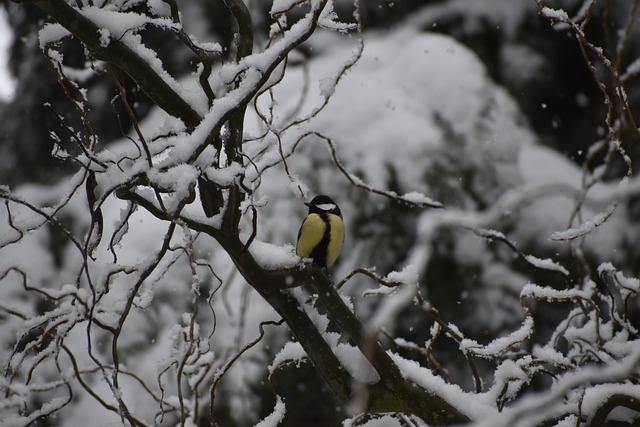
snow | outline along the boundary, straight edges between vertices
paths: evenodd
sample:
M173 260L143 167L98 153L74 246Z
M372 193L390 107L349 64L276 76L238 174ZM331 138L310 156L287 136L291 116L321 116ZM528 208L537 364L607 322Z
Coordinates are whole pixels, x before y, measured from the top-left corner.
M264 268L270 270L288 268L292 268L300 262L300 258L295 253L295 248L292 244L281 246L272 244L255 239L251 244L249 248L251 254L259 265Z
M164 69L162 62L158 57L155 51L147 47L143 44L140 36L126 31L118 40L128 47L148 64L163 81L170 87L179 94L184 94L181 85Z
M437 207L442 206L441 203L438 202L423 194L418 192L413 191L402 195L401 198L402 199L417 205L424 205Z
M98 31L100 43L101 48L106 48L110 44L111 36L111 35L108 29L104 28L100 28Z
M586 414L594 414L597 409L600 408L605 401L613 396L623 394L633 399L640 400L640 387L627 380L626 384L599 384L598 386L586 389L582 402L583 407ZM619 418L612 414L607 418L610 420L615 417L622 422L630 423L636 421L633 417L633 411L629 411L625 416L623 415Z
M170 5L165 2L161 0L148 0L147 5L149 8L151 13L156 16L166 17L170 17L171 13Z
M48 45L54 44L58 42L62 39L70 35L69 31L65 29L62 25L55 23L48 23L40 30L38 35L39 39L40 47L43 51Z
M272 375L279 366L286 363L295 363L298 367L301 362L307 358L307 354L299 343L290 341L285 344L285 345L275 356L269 368L269 371Z
M219 168L211 166L205 170L206 177L212 182L221 186L226 187L235 184L238 180L244 173L244 167L240 164L235 162L228 166Z
M333 9L334 1L328 1L320 16L318 20L318 25L319 27L346 34L350 31L354 30L358 27L356 24L339 22L337 13Z
M569 22L569 17L567 12L561 9L553 9L549 7L544 6L541 11L541 15L552 20L562 22Z
M527 262L533 265L537 268L552 271L556 271L561 273L566 276L569 276L569 271L561 265L548 258L546 259L541 259L536 257L532 255L524 255Z
M398 272L394 271L390 272L383 280L392 283L417 284L419 280L419 276L418 271L415 265L408 265Z
M374 384L380 380L380 376L358 348L349 344L337 343L334 348L334 351L337 357L345 368L357 382L364 384Z
M157 27L172 29L179 29L178 25L168 18L150 18L142 14L131 12L124 12L92 6L82 8L82 15L92 21L95 25L103 30L107 30L115 39L122 39L128 33L134 33L148 25L159 26Z
M602 277L605 273L612 274L620 288L621 293L623 298L630 295L640 293L640 279L632 277L626 277L624 273L619 271L609 262L606 262L601 264L598 268L598 274Z
M549 416L549 411L560 412L562 409L553 409L554 406L567 406L576 405L581 397L573 395L573 399L566 401L566 392L582 385L590 384L595 385L604 384L613 380L625 380L635 369L640 360L640 348L636 348L631 354L618 363L613 363L603 366L596 366L584 368L578 371L569 372L560 378L549 392L525 396L511 407L503 410L499 417L487 417L474 424L478 427L514 427L535 425L539 418L543 416ZM582 415L593 415L593 411L599 407L612 392L606 393L614 388L605 387L590 387L590 395L586 406L582 406ZM637 386L630 386L626 389L634 388L630 392L634 395L640 393Z
M3 420L3 426L10 427L22 427L30 425L42 416L52 413L61 408L68 402L68 398L55 398L47 402L41 404L39 408L31 412L28 417L11 416Z
M336 84L335 79L327 77L321 80L320 79L319 85L320 89L320 93L324 98L328 98L334 94L335 92L335 86Z
M167 192L160 197L170 213L190 196L200 172L222 187L248 182L254 192L241 207L258 209L256 230L248 214L241 223L243 243L254 237L247 249L262 269L296 268L300 263L292 243L305 210L299 199L317 191L337 193L347 224L355 225L359 214L372 207L348 197L349 181L332 166L333 149L356 184L384 189L398 187L386 194L418 206L440 206L445 208L416 210L415 245L408 249L400 271L385 272L384 280L399 285L376 292L369 307L358 297L342 296L352 309L365 310L367 331L394 333L399 313L413 305L442 228L462 229L464 237L455 236L454 258L482 268L477 278L490 308L509 293L515 298L550 302L592 299L598 284L587 280L583 289L557 289L533 283L486 247L486 241L551 236L550 248L577 237L600 238L596 255L620 248L627 220L610 202L617 195L632 194L640 179L631 179L625 187L597 183L585 194L584 221L568 230L565 226L586 179L580 169L551 149L542 147L523 123L513 99L489 78L484 65L467 48L449 37L421 32L407 24L386 32L368 31L361 59L338 80L335 74L360 54L357 43L336 42L336 35L321 34L309 43L315 55L308 63L310 74L291 64L283 81L273 89L274 103L266 95L257 101L259 111L273 111L272 123L266 123L250 111L245 128L248 137L268 135L245 143L246 158L222 168L210 167L217 153L210 147L189 162L228 113L250 96L283 47L305 33L310 23L306 14L270 50L217 68L210 80L219 95L209 108L193 75L179 82L165 71L154 51L143 45L137 31L149 25L175 30L165 3L154 0L150 6L159 19L89 7L82 12L101 27L99 34L103 46L118 38L145 59L179 93L190 100L204 119L195 131L187 135L183 123L156 110L140 126L150 143L151 159L137 156L137 147L124 140L95 155L109 167L98 176L100 196L140 175ZM166 402L176 407L180 404L172 370L184 360L185 388L204 383L256 333L261 320L279 317L247 284L221 249L209 237L178 226L167 256L152 269L168 225L110 195L101 206L106 231L93 259L81 259L74 248L65 248L56 260L47 248L53 243L47 233L30 231L43 223L42 216L13 203L14 227L27 230L21 242L1 248L0 273L2 307L30 319L23 322L12 318L0 332L3 343L13 343L27 328L58 320L67 345L80 357L81 370L96 370L96 363L82 350L92 343L97 356L107 364L111 355L98 347L109 334L95 325L86 329L84 306L95 303L95 321L116 328L129 298L135 290L131 312L118 340L128 368L153 387L162 383ZM481 425L515 425L529 415L577 403L575 390L592 381L595 385L584 392L583 411L587 416L618 389L636 397L639 392L628 384L605 384L606 376L624 381L636 368L640 357L628 340L633 331L576 311L556 332L571 343L606 341L599 350L625 359L618 365L612 357L600 366L577 370L575 348L564 353L550 345L535 345L530 356L512 356L533 333L535 320L518 307L517 313L487 311L490 323L516 327L484 344L468 337L458 347L472 356L499 359L491 387L483 393L471 394L412 361L389 353L406 378L445 398ZM86 197L81 188L82 174L77 174L67 186L23 186L14 201L32 200L47 213L59 212L73 235L82 237L88 227ZM381 379L360 351L336 333L328 331L329 318L307 303L302 291L295 297L354 379L369 384ZM264 342L258 343L225 377L236 388L229 398L237 408L253 405L240 400L268 364ZM443 200L462 188L438 192L438 163L461 168L445 169L454 183L462 172L475 168L487 173L469 183L486 208L480 211L471 198ZM499 414L495 401L516 399L543 361L552 368L571 367L549 390L516 400ZM419 20L447 9L466 7L475 15L508 25L521 9L514 1L499 9L455 0L430 9ZM123 373L120 392L146 420L156 419L157 401ZM358 239L347 239L335 277L362 263L372 244L363 231ZM283 347L270 362L268 370L273 375L282 364L299 364L308 358L300 343L274 340ZM613 278L623 297L638 293L640 281L617 270L612 263L601 263L597 273ZM93 413L104 412L98 403L82 401L65 411L65 423L87 426ZM42 314L24 300L25 286L36 287L56 301L56 307ZM525 254L525 260L538 268L569 275L569 270L549 257ZM47 24L39 33L41 46L53 44L69 34L57 24ZM262 427L277 425L285 417L285 401L278 395L273 412L257 424ZM186 216L216 227L219 219L203 219L197 201L186 208ZM329 6L320 24L342 32L354 26L337 23ZM95 391L111 403L114 394L99 376L93 376ZM275 0L272 15L297 5L295 0ZM2 228L0 241L4 244L21 236L14 228ZM365 425L399 425L398 419L383 415ZM11 390L23 389L18 401L32 391L16 380ZM300 103L301 82L307 79L309 96ZM221 49L217 43L195 42L214 53ZM544 10L553 19L566 19L566 12ZM293 125L290 113L301 107L295 117L309 118ZM49 410L61 402L51 399L40 409ZM463 328L450 323L451 330L465 336ZM49 365L42 376L59 374ZM222 87L242 75L241 84ZM85 262L94 295L84 275ZM64 58L52 51L52 57L61 64ZM2 210L0 221L6 223L7 212ZM287 157L287 174L280 162Z
M621 75L621 79L623 82L628 79L640 73L640 58L637 58L631 62L627 67L624 73L624 74Z
M302 2L299 0L274 0L271 7L270 15L274 16L285 12L289 10Z
M358 417L349 420L345 420L342 424L343 427L356 427L354 426L363 427L401 427L405 425L400 420L395 417L391 415L384 415L383 415L367 421L363 423Z
M389 354L400 369L403 376L410 379L420 386L428 390L435 392L457 408L460 412L472 419L487 419L498 412L489 405L485 403L475 395L466 393L458 385L446 383L441 377L433 375L432 371L421 366L416 362L402 358L390 352Z
M190 35L193 45L209 53L214 54L222 55L224 50L220 44L216 42L200 42L194 35Z
M540 300L545 300L550 301L557 300L564 301L572 299L579 299L588 300L592 297L595 290L595 283L591 282L590 281L586 289L565 289L559 290L548 287L544 287L531 283L527 283L522 289L521 294L521 298L534 298Z
M592 218L587 220L575 228L571 228L564 231L559 231L552 234L550 238L553 240L572 240L586 235L592 232L596 228L604 224L607 220L615 211L617 204L612 204L603 212L597 214Z
M0 101L10 101L14 95L15 89L15 79L11 74L7 65L8 63L9 49L13 39L13 34L8 22L8 18L6 10L4 8L0 10Z
M190 193L194 190L195 185L199 172L195 166L185 164L181 164L173 167L162 170L154 169L149 170L146 174L150 182L155 184L159 188L172 193L173 205L177 206L179 202L189 197ZM169 211L173 211L170 203L169 205Z
M506 336L497 338L493 340L484 347L473 340L469 339L463 339L460 343L460 349L465 353L470 352L477 356L490 358L494 355L504 353L504 352L529 338L533 332L534 326L533 317L527 316L519 329Z
M256 423L255 427L276 427L283 420L286 413L286 408L283 400L280 396L276 396L276 404L273 412L257 424Z
M536 358L547 361L557 366L571 365L570 360L564 356L561 352L547 345L543 347L536 345L533 350L532 355Z

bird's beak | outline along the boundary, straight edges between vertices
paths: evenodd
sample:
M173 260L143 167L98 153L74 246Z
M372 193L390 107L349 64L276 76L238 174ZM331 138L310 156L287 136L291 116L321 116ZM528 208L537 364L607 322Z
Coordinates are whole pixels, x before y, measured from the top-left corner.
M304 205L308 206L306 207L311 207L312 206L311 203L307 202L305 202Z

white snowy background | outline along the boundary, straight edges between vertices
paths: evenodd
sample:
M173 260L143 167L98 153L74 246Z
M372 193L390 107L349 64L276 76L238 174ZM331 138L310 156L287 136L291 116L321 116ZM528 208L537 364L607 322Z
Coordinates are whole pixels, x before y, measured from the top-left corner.
M12 38L12 33L8 24L6 12L2 9L0 9L0 99L8 100L12 97L14 90L14 85L13 78L8 69L8 51Z
M408 283L428 275L427 267L441 237L440 230L454 225L453 253L462 265L480 265L478 288L449 298L471 301L480 320L474 327L526 336L532 327L518 302L519 296L544 293L508 260L488 250L486 240L456 227L508 229L508 238L525 246L535 241L540 252L528 261L548 269L566 271L547 258L551 254L567 254L568 243L551 240L553 234L567 229L583 179L581 168L540 142L509 93L492 80L478 56L451 37L417 30L416 23L442 13L436 6L388 30L366 31L361 59L332 87L336 71L358 51L358 39L320 30L309 43L314 52L305 76L303 68L291 65L282 83L274 89L275 105L264 96L257 105L259 112L273 114L273 122L282 125L292 111L306 117L322 104L325 95L332 94L329 104L312 119L281 133L283 149L291 151L301 134L320 133L329 139L344 167L368 185L386 189L393 185L397 194L421 193L446 205L444 210L423 210L397 219L413 230L413 243L405 245L403 258L392 260L371 249L384 242L385 228L353 231L357 218L385 207L385 199L362 195L335 169L326 139L311 136L303 139L287 162L289 176L280 164L263 172L253 200L258 209L258 235L250 250L263 264L282 265L295 259L293 251L298 226L305 213L297 186L308 188L307 194L327 193L339 201L348 229L342 256L332 274L339 279L355 268L376 268L383 277L395 268ZM133 372L159 393L157 377L183 356L181 334L188 332L194 286L205 296L219 284L204 268L198 273L202 282L192 285L188 265L168 262L143 285L120 338L123 371ZM208 261L223 283L208 304L201 300L198 321L201 349L198 363L220 365L256 336L259 322L279 317L239 276L229 259L210 238L179 232L174 242L193 241L198 256ZM586 395L563 395L571 384L630 373L640 358L640 352L621 341L617 351L629 355L625 363L558 379L554 393L530 396L499 414L494 405L504 386L525 369L507 360L488 378L482 393L473 395L404 359L396 358L403 371L426 387L434 387L481 425L532 425L536 415L526 411L562 398L581 403L586 414L610 391L594 387ZM0 272L14 265L29 273L29 281L61 295L72 292L80 260L72 247L64 248L59 266L47 246L47 233L34 232L0 250ZM244 354L226 376L219 394L229 401L240 422L258 422L252 385L266 376L266 367L275 362L268 357L267 345L286 346L279 358L299 359L301 350L288 340L286 326L270 329L270 337ZM129 220L129 229L115 249L118 266L138 266L159 248L166 226L139 209ZM587 238L590 254L601 262L621 263L619 248L637 240L637 228L630 227L625 209L616 209L603 226L595 229ZM344 293L350 295L359 316L394 335L394 302L405 303L402 291L389 296L386 302L379 297L363 298L362 292L373 287L371 282L359 278L345 285ZM122 419L75 386L74 401L59 412L58 419L67 426L118 425ZM120 392L138 418L161 424L157 404L132 376L121 375ZM8 273L1 279L0 304L29 318L36 315L18 274ZM636 179L621 188L618 180L591 187L582 214L586 219L605 211L616 195L637 187ZM266 128L252 108L246 117L245 138L258 140L246 143L245 152L265 166L272 160L259 157L274 138L259 139ZM128 292L126 276L118 275L96 315L103 323L115 322ZM60 185L23 185L13 193L40 206L52 205L69 189L66 182ZM487 2L477 11L501 23L515 22L523 11L512 2ZM63 210L72 232L80 233L87 225L86 201L79 191ZM24 322L16 316L3 322L0 340L4 344L3 367L11 354L5 346L41 319ZM177 125L163 112L155 111L140 123L142 132L150 138ZM126 204L112 197L102 206L106 236L112 235L123 214ZM87 346L86 323L73 324L64 343L78 356ZM98 277L113 270L113 256L103 238L93 265ZM0 404L0 419L7 425L22 425L10 402ZM178 84L202 108L205 104L193 78L186 78ZM92 388L113 405L112 393L98 375L92 375ZM103 156L132 151L131 143L125 139L111 142ZM12 96L11 77L0 66L0 97ZM40 382L52 381L56 374L54 366L44 363L35 373ZM177 402L176 388L169 373L163 376L166 400ZM9 39L4 15L0 15L0 64ZM471 339L462 346L493 353L503 343L497 340L484 347ZM42 220L24 208L19 226L30 228ZM192 170L178 168L162 179L193 180ZM279 400L274 413L260 425L271 426L285 413L285 405ZM372 374L354 358L350 367L357 377L368 380ZM400 426L399 421L386 416L366 424L370 426ZM539 356L568 362L568 356L552 353L552 349L539 347ZM4 243L15 238L15 232L3 227L0 236ZM75 362L88 369L93 366L86 353ZM98 332L93 340L99 354L105 350ZM191 214L203 216L197 201L187 209ZM56 393L43 393L42 403L52 402ZM242 227L248 236L253 227L247 218ZM447 2L450 8L464 7L468 2ZM534 59L523 56L523 63L535 67ZM473 179L464 182L467 172L473 171ZM6 223L6 211L1 211L0 222ZM575 425L574 419L556 425ZM300 92L306 80L308 93ZM447 320L465 325L463 319Z

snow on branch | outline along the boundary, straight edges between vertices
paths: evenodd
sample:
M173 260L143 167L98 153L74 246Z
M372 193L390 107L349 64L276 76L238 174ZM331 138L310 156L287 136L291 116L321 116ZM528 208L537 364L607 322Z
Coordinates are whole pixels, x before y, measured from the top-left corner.
M279 425L283 420L286 413L286 407L283 400L280 396L276 396L276 404L274 408L273 412L266 417L261 420L255 427L275 427Z
M544 287L530 283L526 284L523 288L520 294L521 298L533 298L541 300L554 301L565 301L573 299L578 299L589 300L594 296L596 289L595 283L591 282L586 289L566 289L558 290L548 287Z
M491 358L504 353L511 348L524 342L532 335L534 328L534 321L531 316L527 316L518 330L512 332L507 336L497 338L486 345L482 345L475 341L467 338L462 340L460 343L460 348L464 353L469 352L477 356Z
M551 20L561 22L565 22L569 21L569 16L565 10L561 9L553 9L547 6L543 6L540 11L541 15Z
M618 391L626 389L634 396L639 395L637 386L619 387L607 387L606 384L613 381L627 382L630 376L637 375L640 364L640 348L636 348L618 361L607 363L602 366L592 366L569 372L559 378L554 386L549 392L537 394L525 397L503 412L501 416L489 417L475 425L497 427L501 426L508 427L520 425L519 420L528 419L526 425L536 425L543 422L552 414L556 414L561 418L568 416L567 412L571 413L580 406L582 415L590 418L595 415L602 404ZM579 389L591 385L581 393ZM588 398L584 393L589 393Z
M334 5L334 1L329 1L326 6L319 18L318 23L320 27L343 33L347 33L358 28L358 24L348 23L343 23L338 21L338 16L333 7Z
M587 235L597 228L603 225L611 216L615 211L618 203L613 203L604 211L585 221L577 227L568 229L564 231L558 231L553 233L550 237L553 240L561 241L566 240L573 240Z

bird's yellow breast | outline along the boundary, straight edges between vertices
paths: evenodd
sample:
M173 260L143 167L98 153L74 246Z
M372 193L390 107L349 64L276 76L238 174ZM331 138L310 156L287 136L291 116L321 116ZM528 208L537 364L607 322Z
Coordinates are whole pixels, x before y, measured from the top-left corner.
M326 223L318 214L312 213L307 216L303 222L299 233L296 251L298 256L303 257L309 257L314 248L319 244L323 237L326 229Z
M339 216L330 213L319 215L321 214L311 213L306 217L301 226L299 233L296 251L297 255L304 258L309 257L313 257L315 261L322 264L326 262L326 267L331 267L335 262L340 252L345 236L345 229L343 221Z

